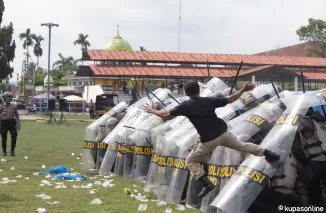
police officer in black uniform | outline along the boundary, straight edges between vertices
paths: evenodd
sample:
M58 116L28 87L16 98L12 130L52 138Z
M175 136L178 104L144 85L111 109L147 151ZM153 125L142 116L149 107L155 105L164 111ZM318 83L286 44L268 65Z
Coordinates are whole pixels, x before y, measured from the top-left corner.
M19 117L17 109L13 102L11 103L13 96L12 92L6 91L3 95L4 102L2 104L0 108L1 130L2 142L3 156L7 156L7 135L8 131L10 132L11 136L11 156L15 156L15 151L17 136L17 130L19 131L21 126Z

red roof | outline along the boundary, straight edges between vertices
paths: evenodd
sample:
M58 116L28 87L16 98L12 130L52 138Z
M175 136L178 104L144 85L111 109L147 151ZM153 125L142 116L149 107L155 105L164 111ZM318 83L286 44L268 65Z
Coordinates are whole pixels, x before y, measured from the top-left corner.
M269 56L246 55L224 54L214 54L192 53L164 52L140 51L118 51L96 50L88 50L88 54L91 60L106 61L127 61L140 62L142 61L158 63L198 63L204 64L208 60L211 64L228 65L238 65L242 60L244 65L277 65L286 66L309 67L326 67L326 58L306 57L291 57Z
M326 72L313 72L309 71L307 72L303 72L303 76L309 79L314 80L326 80ZM299 72L295 72L300 75L302 74Z
M320 44L317 42L305 42L307 43L303 43L289 46L272 50L259 53L253 55L260 56L279 56L296 57L306 57L306 53L305 48L309 45L310 45L315 48L320 48Z
M266 66L261 66L246 70L243 72L240 71L239 76L244 75L251 73L257 72L267 68L269 68L275 65L268 65Z
M170 77L174 76L197 77L203 77L208 76L207 68L185 67L170 67L160 66L162 67L154 66L119 66L97 65L89 65L91 69L95 76L154 76L162 76L166 77L166 76ZM215 77L232 77L236 75L236 70L228 68L217 69L215 68L210 68L210 76Z

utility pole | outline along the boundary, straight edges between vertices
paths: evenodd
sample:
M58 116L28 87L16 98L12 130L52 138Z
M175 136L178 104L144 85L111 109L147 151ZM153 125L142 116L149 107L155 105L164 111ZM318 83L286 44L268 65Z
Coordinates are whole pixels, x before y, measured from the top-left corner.
M48 70L47 81L48 79L47 89L48 93L47 94L47 108L49 108L48 103L49 99L50 87L50 61L51 45L51 31L52 27L59 27L59 25L58 24L50 23L42 23L41 26L45 26L49 28L49 37L48 54Z

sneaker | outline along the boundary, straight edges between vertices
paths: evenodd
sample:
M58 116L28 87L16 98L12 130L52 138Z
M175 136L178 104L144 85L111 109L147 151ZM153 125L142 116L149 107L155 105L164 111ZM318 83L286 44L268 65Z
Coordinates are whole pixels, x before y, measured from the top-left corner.
M7 156L7 153L5 152L1 155L3 156Z
M266 160L270 162L271 161L276 161L280 159L280 155L278 154L273 152L266 149L264 152L264 157L265 155Z
M11 154L11 156L15 156L15 152L12 151Z

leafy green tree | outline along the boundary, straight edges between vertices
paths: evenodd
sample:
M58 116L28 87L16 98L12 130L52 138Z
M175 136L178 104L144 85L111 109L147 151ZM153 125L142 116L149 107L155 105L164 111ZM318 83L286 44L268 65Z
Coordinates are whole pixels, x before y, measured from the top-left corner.
M10 62L14 62L13 61L15 57L15 53L16 45L14 40L13 39L13 32L14 34L13 24L11 23L7 26L1 26L3 14L5 10L5 8L3 0L0 0L0 81L1 81L8 78L9 76L11 79L14 69L10 66Z
M53 63L53 64L52 68L55 69L72 69L74 71L78 70L77 69L77 61L72 57L71 56L67 58L65 57L60 53L59 52L59 57L60 59Z
M31 29L29 28L25 30L27 31L25 32L20 34L19 36L20 40L24 40L23 43L23 48L26 49L27 49L27 64L29 64L29 58L30 56L29 51L29 47L32 47L34 44L33 38L35 35L31 33Z
M87 39L89 35L85 35L81 33L79 34L78 35L78 39L74 41L74 45L77 46L75 45L80 45L81 47L82 55L85 55L87 50L90 45L91 45Z
M320 48L313 47L312 45L308 44L306 48L306 54L307 56L326 57L326 22L322 20L310 18L308 21L310 23L306 26L303 26L299 28L296 32L299 37L300 41L313 42L318 43L320 47Z

